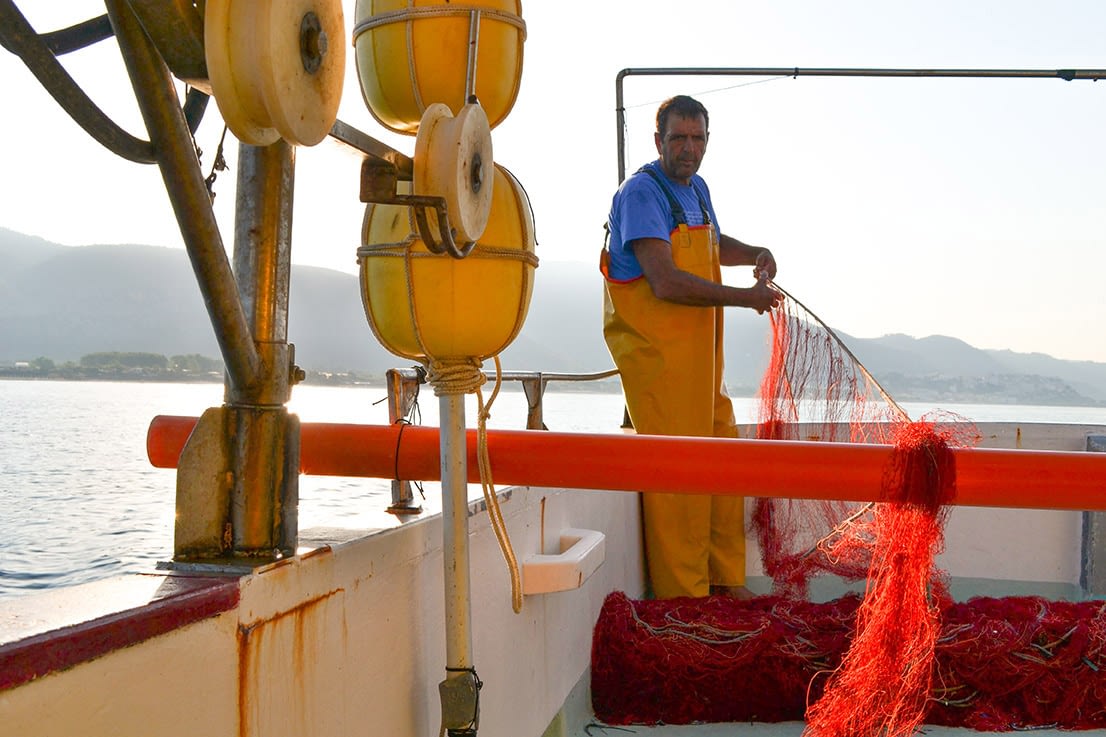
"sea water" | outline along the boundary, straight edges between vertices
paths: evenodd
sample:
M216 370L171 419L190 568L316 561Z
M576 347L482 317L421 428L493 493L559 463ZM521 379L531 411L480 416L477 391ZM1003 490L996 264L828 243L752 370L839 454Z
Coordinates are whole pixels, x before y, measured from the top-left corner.
M145 454L146 433L152 418L158 414L195 416L223 402L223 385L214 383L77 382L0 380L0 598L92 581L121 573L153 570L158 562L171 559L175 497L175 470L153 468ZM361 528L391 502L390 481L379 479L303 476L300 481L299 529L319 527ZM384 424L388 421L385 389L381 386L300 386L295 387L289 409L306 422ZM620 393L579 391L576 384L562 389L551 383L543 402L544 422L551 431L621 433L623 406ZM939 408L978 422L1001 421L1106 424L1106 407L1040 407L1020 405L929 405L903 404L913 418ZM494 401L488 426L492 428L524 429L528 403L518 386L507 385ZM438 399L427 389L412 420L433 426L438 424ZM755 421L754 399L734 399L738 422ZM440 507L436 485L426 484L423 505L430 512ZM475 397L466 397L467 426L476 426ZM483 387L486 400L492 387Z

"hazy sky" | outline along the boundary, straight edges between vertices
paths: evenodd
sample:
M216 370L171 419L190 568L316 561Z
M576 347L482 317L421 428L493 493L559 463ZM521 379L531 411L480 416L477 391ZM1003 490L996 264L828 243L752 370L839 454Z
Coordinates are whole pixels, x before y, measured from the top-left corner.
M680 91L698 96L711 110L711 142L701 174L710 182L724 232L773 249L781 268L777 281L833 327L863 338L892 333L953 335L978 347L1038 351L1069 359L1106 361L1106 81L1003 80L668 78L626 81L631 168L655 157L650 126L657 102ZM595 263L612 190L617 183L614 104L615 75L621 68L674 66L1106 69L1106 3L1099 0L898 2L850 0L632 2L529 0L522 9L529 28L521 93L512 114L493 133L496 160L512 170L529 193L536 217L540 259ZM16 57L0 50L5 99L0 126L6 146L0 188L0 226L70 245L126 242L182 247L157 170L121 161L90 140L50 99ZM330 142L298 150L293 262L355 272L363 206L358 201L358 160ZM67 56L64 63L105 110L132 132L145 137L114 42ZM24 2L20 7L39 31L53 30L103 12L94 1ZM373 122L361 99L351 54L340 118L410 154L415 139L388 134ZM232 235L234 171L219 176L216 205L228 246ZM223 127L213 104L197 136L208 172ZM353 1L345 2L347 41L355 21ZM747 284L748 270L730 272L729 283ZM231 141L226 154L233 166L237 146Z

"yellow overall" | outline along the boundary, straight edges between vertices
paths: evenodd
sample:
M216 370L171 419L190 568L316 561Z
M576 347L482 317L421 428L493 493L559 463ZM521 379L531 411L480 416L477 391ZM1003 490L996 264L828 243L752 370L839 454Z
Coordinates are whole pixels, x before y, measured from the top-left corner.
M628 411L636 431L640 434L737 437L732 404L723 387L723 308L683 306L655 298L645 277L626 282L605 279L604 337L621 375ZM646 558L655 597L708 596L711 585L743 586L745 579L744 499L740 497L647 493L643 497ZM718 238L712 225L688 226L682 223L669 235L676 267L716 283L721 281ZM608 254L604 249L601 267L606 276Z

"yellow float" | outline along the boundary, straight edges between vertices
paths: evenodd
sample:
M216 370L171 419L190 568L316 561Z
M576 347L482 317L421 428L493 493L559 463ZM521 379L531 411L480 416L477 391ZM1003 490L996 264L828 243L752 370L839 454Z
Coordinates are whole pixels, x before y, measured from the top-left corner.
M235 0L207 0L204 18L204 41L206 62L212 94L229 129L242 142L263 147L282 137L293 145L316 145L327 135L336 120L344 78L345 58L343 11L340 0L266 0L262 2Z
M474 94L487 113L492 129L505 118L513 106L520 86L526 30L519 0L472 0L462 3L434 0L358 0L355 7L355 23L353 34L357 70L365 102L373 116L384 127L403 134L416 134L423 115L432 103L440 102L457 112Z
M504 168L495 164L491 208L484 234L464 259L430 252L418 235L411 209L402 205L368 204L362 227L362 245L358 250L363 305L372 330L382 345L396 355L424 363L491 357L506 348L521 329L528 310L536 265L534 223L529 201L520 183Z

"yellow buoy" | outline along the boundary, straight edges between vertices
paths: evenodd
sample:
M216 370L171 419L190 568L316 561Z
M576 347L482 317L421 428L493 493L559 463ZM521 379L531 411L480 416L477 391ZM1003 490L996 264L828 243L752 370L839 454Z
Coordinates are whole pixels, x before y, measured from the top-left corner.
M492 129L505 118L513 107L521 80L525 34L520 0L471 0L463 3L435 0L358 0L355 7L355 23L353 34L357 71L365 101L371 113L383 126L398 133L416 134L423 115L431 103L443 103L457 113L473 93L486 111Z
M383 346L398 356L426 363L469 358L483 359L497 354L509 345L522 327L529 305L537 262L533 219L529 201L519 182L505 169L497 164L490 213L484 234L464 259L430 252L419 238L410 207L386 204L368 204L362 228L362 245L358 250L363 305L372 330Z

